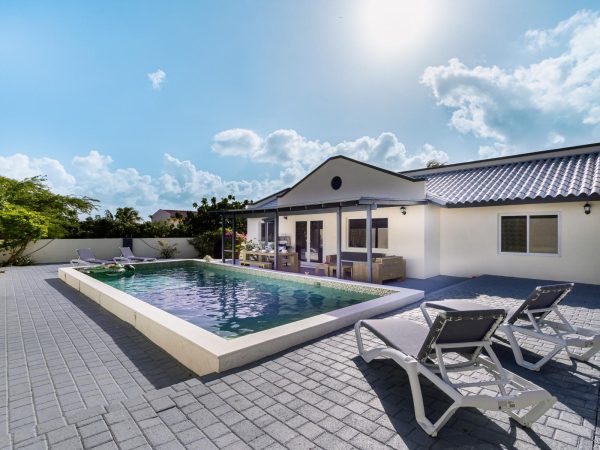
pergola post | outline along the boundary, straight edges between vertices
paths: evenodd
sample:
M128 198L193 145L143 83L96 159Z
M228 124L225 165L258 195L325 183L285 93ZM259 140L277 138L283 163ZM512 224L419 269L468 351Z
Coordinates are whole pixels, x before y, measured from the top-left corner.
M226 243L225 230L225 215L221 213L221 218L222 238L222 263L225 263L225 252L226 248L225 247Z
M372 205L368 205L367 208L366 231L367 260L368 266L368 282L371 283L372 281L372 271L373 267L372 254Z
M231 244L232 258L232 265L235 265L235 259L236 261L235 254L236 233L236 216L234 212L233 216L232 231L232 240Z
M337 230L336 237L336 272L338 278L342 278L342 263L341 259L342 249L342 210L341 206L338 206L336 217L337 218L336 223Z
M278 245L279 223L279 216L277 211L275 212L274 229L274 249L275 253L274 262L274 270L279 270L279 252Z

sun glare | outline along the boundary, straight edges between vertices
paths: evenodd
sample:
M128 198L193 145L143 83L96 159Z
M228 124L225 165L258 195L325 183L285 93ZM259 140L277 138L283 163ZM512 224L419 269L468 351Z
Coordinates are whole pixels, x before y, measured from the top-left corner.
M376 56L389 57L399 56L419 47L427 32L431 23L432 9L430 2L421 0L364 0L359 3L359 19L361 23L361 33L360 37L368 52Z

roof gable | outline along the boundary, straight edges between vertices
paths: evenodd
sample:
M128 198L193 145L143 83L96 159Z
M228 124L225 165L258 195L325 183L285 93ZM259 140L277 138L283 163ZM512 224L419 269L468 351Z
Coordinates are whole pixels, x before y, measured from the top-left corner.
M277 206L285 206L319 202L332 202L371 197L410 200L425 200L425 184L423 180L419 180L367 164L342 156L337 156L328 159L278 198ZM332 186L333 177L339 177L342 185L336 189Z

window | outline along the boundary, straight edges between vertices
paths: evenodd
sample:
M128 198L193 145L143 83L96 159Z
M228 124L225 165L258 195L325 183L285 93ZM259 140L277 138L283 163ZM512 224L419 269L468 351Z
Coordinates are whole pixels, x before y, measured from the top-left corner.
M500 252L510 253L558 254L558 215L553 214L551 215L503 215L500 219Z
M266 243L270 242L274 242L274 222L261 222L260 227L260 241Z
M366 248L366 219L349 219L348 225L348 246L354 248ZM372 244L373 248L388 249L388 218L377 218L372 220Z

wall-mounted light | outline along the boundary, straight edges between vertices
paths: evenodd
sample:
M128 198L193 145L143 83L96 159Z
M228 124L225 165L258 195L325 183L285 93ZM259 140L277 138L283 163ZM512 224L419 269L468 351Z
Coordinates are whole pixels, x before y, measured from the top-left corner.
M400 212L403 214L401 215L406 215L407 212L405 207L403 205L400 209Z
M589 215L591 212L591 206L590 204L586 202L586 203L583 208L584 208L584 211L586 215Z
M284 216L284 219L286 220L289 218L286 216Z

